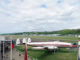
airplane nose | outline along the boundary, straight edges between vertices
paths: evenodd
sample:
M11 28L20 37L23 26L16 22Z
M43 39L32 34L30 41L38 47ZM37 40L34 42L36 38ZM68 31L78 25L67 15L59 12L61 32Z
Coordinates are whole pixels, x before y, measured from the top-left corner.
M72 46L73 47L77 47L77 43L73 43Z
M76 48L78 46L76 45L72 45L72 47Z

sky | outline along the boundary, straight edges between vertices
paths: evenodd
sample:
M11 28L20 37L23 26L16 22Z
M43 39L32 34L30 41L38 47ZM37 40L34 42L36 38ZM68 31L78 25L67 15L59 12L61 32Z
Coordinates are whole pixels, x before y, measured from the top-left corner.
M0 33L7 33L20 32L24 32L39 31L52 31L66 29L76 29L80 28L80 0L0 0Z

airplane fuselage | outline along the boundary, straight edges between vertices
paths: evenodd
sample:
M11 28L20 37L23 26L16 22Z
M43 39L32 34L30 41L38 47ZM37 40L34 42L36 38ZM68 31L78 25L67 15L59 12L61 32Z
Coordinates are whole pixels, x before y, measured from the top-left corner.
M66 47L64 48L69 47L75 47L77 46L72 44L72 43L61 42L55 41L57 42L31 42L27 44L30 46L53 46L62 47Z

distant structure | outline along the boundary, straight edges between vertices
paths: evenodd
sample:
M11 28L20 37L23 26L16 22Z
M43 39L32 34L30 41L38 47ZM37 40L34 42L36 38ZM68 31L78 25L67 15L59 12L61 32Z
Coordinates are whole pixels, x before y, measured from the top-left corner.
M58 36L62 36L59 34L23 34L23 36L46 36L50 37L53 36L51 37Z

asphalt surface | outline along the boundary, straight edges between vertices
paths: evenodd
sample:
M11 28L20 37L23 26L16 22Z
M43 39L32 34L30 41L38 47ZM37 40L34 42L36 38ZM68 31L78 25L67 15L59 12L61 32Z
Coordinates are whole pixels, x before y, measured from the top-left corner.
M24 54L23 54L19 52L14 49L13 48L12 55L12 60L24 60ZM9 51L5 53L4 60L11 60L11 52ZM32 60L32 59L28 57L28 60Z

